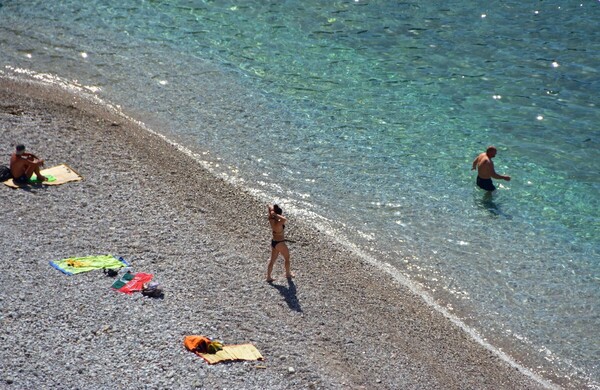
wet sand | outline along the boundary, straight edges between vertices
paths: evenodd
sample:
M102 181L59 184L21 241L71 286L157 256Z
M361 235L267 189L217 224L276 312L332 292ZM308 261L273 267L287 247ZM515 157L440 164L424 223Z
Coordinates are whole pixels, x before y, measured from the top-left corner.
M537 389L545 386L483 347L409 289L291 214L286 229L295 277L290 283L284 278L281 258L275 268L276 281L271 285L264 281L271 240L265 199L258 199L207 172L194 159L167 142L97 104L51 88L0 79L0 151L6 161L18 142L46 159L48 167L65 162L84 176L84 181L57 186L14 190L1 185L0 198L3 209L0 254L4 271L0 274L0 387L19 389L42 388L112 388L401 389ZM67 277L49 266L48 261L95 254L115 254L131 262L135 271L153 273L166 292L163 300L117 293L110 289L113 280L96 271ZM254 343L266 359L261 362L240 362L210 366L182 347L184 335L201 334L220 339L226 344Z

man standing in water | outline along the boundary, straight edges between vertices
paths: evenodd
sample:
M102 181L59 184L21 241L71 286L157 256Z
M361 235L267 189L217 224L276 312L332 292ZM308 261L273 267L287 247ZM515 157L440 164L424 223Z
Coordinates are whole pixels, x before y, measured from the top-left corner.
M473 162L472 169L474 171L477 167L478 174L476 183L481 188L487 191L495 191L496 189L491 179L492 178L503 180L510 181L510 176L496 174L492 158L496 156L497 150L495 146L489 146L485 152L478 155Z

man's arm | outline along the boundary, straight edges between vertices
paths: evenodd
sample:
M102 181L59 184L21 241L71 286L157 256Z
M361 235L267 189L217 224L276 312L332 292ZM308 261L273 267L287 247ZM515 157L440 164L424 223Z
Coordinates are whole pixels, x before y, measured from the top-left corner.
M44 160L39 158L35 155L31 153L25 152L18 157L21 159L27 162L33 163L38 165L39 166L43 166L44 162Z
M483 159L482 154L480 154L476 156L476 157L473 161L472 165L472 169L470 170L474 170L481 164L484 164L486 161ZM482 163L482 160L484 160L483 163Z
M495 170L493 170L491 176L492 177L496 179L502 180L509 181L511 180L510 176L504 175L500 175L495 172Z
M273 205L269 204L267 205L268 211L268 219L275 219L276 214L275 213Z

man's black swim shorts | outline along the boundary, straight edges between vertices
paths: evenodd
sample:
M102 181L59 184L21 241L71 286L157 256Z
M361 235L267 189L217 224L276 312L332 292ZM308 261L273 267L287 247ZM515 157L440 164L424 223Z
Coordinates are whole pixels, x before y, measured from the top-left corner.
M479 177L477 177L477 186L487 191L495 191L496 189L491 179L483 179Z

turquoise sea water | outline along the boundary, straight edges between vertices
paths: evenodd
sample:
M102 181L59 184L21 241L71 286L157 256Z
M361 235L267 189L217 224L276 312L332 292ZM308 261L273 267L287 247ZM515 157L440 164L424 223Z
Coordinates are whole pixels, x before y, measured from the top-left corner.
M592 387L600 382L600 114L598 94L600 87L600 2L518 1L487 2L297 1L64 1L0 1L0 72L13 76L18 68L51 75L82 85L162 133L204 156L214 169L292 210L298 218L307 218L381 262L389 264L411 278L490 341L538 372L580 378ZM513 176L513 181L496 183L500 188L492 199L475 188L471 161L490 144L497 145L496 171Z

